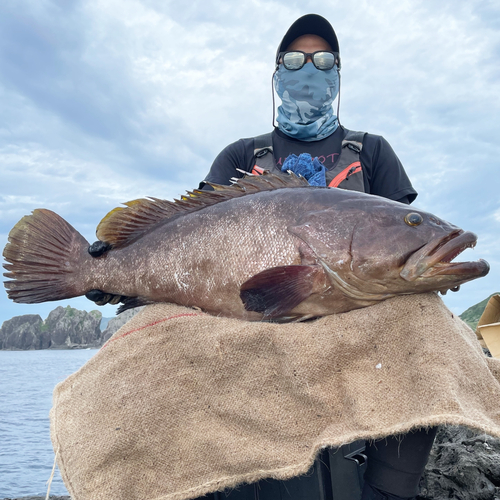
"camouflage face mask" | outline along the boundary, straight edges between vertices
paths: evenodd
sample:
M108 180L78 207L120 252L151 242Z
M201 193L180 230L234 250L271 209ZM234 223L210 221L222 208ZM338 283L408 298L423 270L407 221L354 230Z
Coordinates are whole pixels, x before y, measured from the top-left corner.
M275 89L282 102L278 109L277 123L280 130L291 137L304 141L317 141L329 136L335 131L338 125L338 118L334 115L332 104L339 91L339 74L336 66L330 70L324 71L316 69L312 63L306 63L300 70L287 70L281 63L274 76Z

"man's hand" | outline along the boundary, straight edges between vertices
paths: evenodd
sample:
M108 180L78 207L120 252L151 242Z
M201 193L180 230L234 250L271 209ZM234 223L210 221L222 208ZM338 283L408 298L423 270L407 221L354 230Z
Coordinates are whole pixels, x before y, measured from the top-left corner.
M107 304L115 305L127 298L125 296L117 295L106 293L100 290L95 289L85 294L86 298L96 303L96 305L101 306ZM112 246L109 244L98 240L89 246L88 251L91 256L95 258L99 257L109 250Z
M102 255L111 248L111 244L106 243L99 240L89 246L88 251L91 256L97 258L95 257L99 257Z

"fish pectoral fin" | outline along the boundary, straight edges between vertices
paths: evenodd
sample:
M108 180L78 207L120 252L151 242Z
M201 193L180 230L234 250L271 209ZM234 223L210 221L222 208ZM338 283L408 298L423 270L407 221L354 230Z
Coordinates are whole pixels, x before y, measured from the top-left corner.
M240 296L246 310L264 313L264 319L278 318L289 312L316 291L324 280L324 271L320 265L291 265L275 267L264 271L252 277L242 284L240 288Z

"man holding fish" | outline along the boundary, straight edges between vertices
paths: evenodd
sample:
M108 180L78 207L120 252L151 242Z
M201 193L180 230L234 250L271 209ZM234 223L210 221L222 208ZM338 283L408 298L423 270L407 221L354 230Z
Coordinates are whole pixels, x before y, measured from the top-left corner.
M475 245L476 236L423 211L407 208L417 195L396 155L383 137L345 130L332 109L340 87L340 57L337 37L328 20L316 15L305 15L289 28L277 51L274 84L282 103L278 110L278 127L270 134L235 142L220 153L200 188L177 201L150 199L133 200L107 214L96 229L99 241L91 245L67 222L50 210L38 209L21 219L11 231L4 252L8 296L18 303L36 303L85 295L98 304L125 302L121 310L163 301L202 309L208 313L253 321L285 321L305 319L362 308L398 295L445 291L488 273L487 262L450 262L464 249ZM366 445L368 460L362 500L398 500L414 498L437 430L421 429ZM289 170L302 176L281 174ZM230 497L238 499L237 490ZM240 177L234 186L226 187Z
M380 136L349 131L340 125L338 117L334 114L333 103L339 94L341 65L338 40L331 24L321 16L310 14L299 18L288 30L278 48L273 83L282 103L278 108L277 126L272 133L255 138L241 139L225 148L216 158L207 177L199 187L210 190L210 184L228 185L233 178L241 178L246 171L258 176L264 169L274 172L291 170L306 177L313 184L359 191L410 204L417 196L401 163L386 140ZM366 452L369 457L362 500L394 500L413 498L418 492L418 484L428 458L436 432L436 428L416 431L370 444L366 442Z

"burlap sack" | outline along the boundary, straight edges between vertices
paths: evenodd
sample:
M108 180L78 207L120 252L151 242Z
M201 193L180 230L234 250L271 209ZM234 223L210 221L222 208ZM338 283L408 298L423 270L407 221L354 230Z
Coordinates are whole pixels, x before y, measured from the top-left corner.
M62 476L73 500L153 499L168 500L193 498L209 492L268 477L283 479L306 472L320 447L336 446L361 438L376 438L420 427L442 424L464 424L500 438L500 360L485 358L474 333L445 307L436 294L395 298L364 309L323 318L313 322L284 325L246 322L214 317L174 305L149 306L118 331L88 363L55 388L51 422L52 438Z

